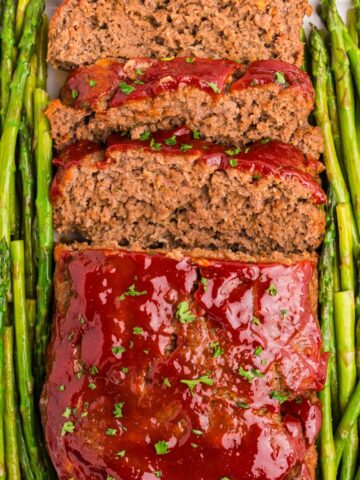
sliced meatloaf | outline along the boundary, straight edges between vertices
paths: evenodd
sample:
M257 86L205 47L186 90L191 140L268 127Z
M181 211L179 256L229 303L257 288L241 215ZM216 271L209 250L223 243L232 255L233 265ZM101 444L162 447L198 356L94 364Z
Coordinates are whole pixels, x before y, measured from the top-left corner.
M185 123L205 136L208 140L239 146L268 137L296 145L306 154L317 158L322 150L322 138L319 128L308 125L308 117L314 105L314 92L309 76L294 66L278 61L257 61L246 67L230 60L212 60L188 57L162 60L136 59L123 63L115 61L101 61L96 64L76 70L70 74L61 92L61 100L53 101L47 111L57 149L61 149L73 142L82 140L105 141L109 134L130 130L133 137L138 138L148 130L168 129Z
M304 257L300 260L282 257L278 262L239 256L232 261L224 260L225 252L195 254L177 252L152 254L99 248L74 248L59 246L56 250L56 308L52 339L48 349L47 377L40 404L48 449L60 480L116 479L218 480L222 478L270 480L315 479L316 454L314 446L321 422L321 410L315 393L323 387L326 373L326 355L321 353L321 336L316 317L316 267L314 257Z
M242 151L238 148L215 145L199 138L186 127L173 130L158 132L145 140L133 140L125 136L115 135L109 138L106 151L98 144L85 142L68 147L54 162L59 167L52 189L52 197L55 228L62 234L76 232L91 242L111 241L123 246L139 246L143 248L160 246L171 248L179 246L189 248L230 249L253 253L278 251L285 252L299 252L316 249L321 242L324 230L324 207L327 198L318 183L318 174L322 166L317 160L308 160L294 147L275 141L255 144Z
M49 35L49 61L58 68L69 69L91 63L100 58L128 58L144 56L153 58L186 55L217 58L222 57L247 62L259 59L281 59L301 66L303 61L303 46L300 40L300 33L304 15L312 13L307 0L202 0L192 1L170 0L66 0L51 19Z

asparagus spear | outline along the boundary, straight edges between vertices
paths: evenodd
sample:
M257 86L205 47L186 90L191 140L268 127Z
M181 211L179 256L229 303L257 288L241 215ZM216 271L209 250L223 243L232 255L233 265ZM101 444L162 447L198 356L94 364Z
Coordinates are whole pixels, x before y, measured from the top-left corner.
M14 56L15 38L14 26L15 16L15 4L14 0L5 0L3 7L2 29L1 36L1 112L1 124L2 128L4 125L6 114L9 99L10 85L14 67L15 54Z
M358 45L358 40L357 19L357 13L355 8L351 8L353 9L348 10L347 15L348 28L349 34L351 38L355 45Z
M4 355L3 336L5 321L7 314L7 296L10 286L10 253L5 238L0 241L0 479L5 479L5 456L3 423L4 405L4 385L3 378L4 376L3 371Z
M16 14L16 22L15 33L16 41L19 41L20 38L22 33L24 22L24 20L26 9L29 3L29 0L19 0L18 2Z
M322 403L323 421L320 436L320 450L321 454L320 459L323 480L336 480L335 448L333 435L332 414L333 410L337 418L339 412L338 401L338 393L336 388L333 397L336 401L332 406L331 377L335 376L337 386L337 376L336 359L333 310L334 284L334 279L333 275L334 271L335 235L335 222L334 218L335 200L333 191L330 187L329 196L329 205L326 218L326 232L321 256L319 265L320 279L320 288L319 292L320 312L321 327L323 338L323 350L329 353L329 358L326 382L324 389L320 394L320 398Z
M36 144L35 153L37 176L37 191L36 206L39 236L38 253L37 312L35 333L36 343L36 378L39 392L44 373L44 355L49 333L48 317L52 291L52 269L53 261L52 257L53 243L52 212L52 208L49 196L49 192L52 175L52 142L49 125L48 121L43 113L48 104L48 97L46 92L41 89L35 89L34 104L38 119L38 140Z
M16 369L19 393L20 395L20 410L23 422L25 440L31 463L32 469L35 474L36 479L41 479L46 478L43 464L39 453L35 423L34 392L33 386L34 382L32 372L30 347L28 327L26 316L25 285L24 260L24 248L23 241L15 241L11 243L11 254L14 302L14 314L16 349Z
M33 132L34 124L33 99L34 91L36 87L37 75L37 54L33 54L31 59L30 66L30 71L26 81L24 96L24 106L25 108L28 127Z
M36 269L34 259L34 254L32 240L33 214L35 201L34 200L34 178L32 168L31 145L31 140L24 112L20 124L20 153L19 157L20 161L19 166L21 174L22 184L22 214L23 226L22 230L25 248L25 265L26 287L26 294L27 298L35 298L36 292Z
M46 90L47 86L47 66L46 59L47 55L48 35L48 16L44 15L41 29L40 34L38 38L37 48L38 66L36 87Z
M340 269L341 289L344 291L348 290L355 291L355 276L353 258L352 236L351 227L351 206L347 203L341 203L337 205L336 210L338 224L339 236Z
M15 480L21 480L20 464L17 437L15 398L15 393L14 389L15 379L13 363L13 327L9 326L5 327L4 336L4 355L5 359L4 366L5 403L5 410L4 419L6 438L6 468L9 478Z
M23 101L25 85L29 70L29 64L34 50L37 31L44 7L44 0L30 0L26 13L23 34L19 46L19 53L16 67L10 87L10 95L8 108L4 124L3 134L1 139L0 150L0 238L5 237L8 244L10 240L10 228L9 203L11 179L15 168L15 155L16 143L19 127Z
M358 35L360 35L360 0L354 0L353 2L355 7L356 15L356 28L358 32Z
M329 69L328 71L329 62L326 48L323 40L318 30L314 26L310 35L310 49L312 56L312 71L314 79L316 96L314 113L317 123L321 128L324 139L324 157L327 174L328 179L332 186L338 203L350 203L350 198L346 183L339 163L334 141L332 124L331 124L329 116L327 89L329 85ZM355 251L359 251L359 237L357 227L352 213L351 224L354 247Z

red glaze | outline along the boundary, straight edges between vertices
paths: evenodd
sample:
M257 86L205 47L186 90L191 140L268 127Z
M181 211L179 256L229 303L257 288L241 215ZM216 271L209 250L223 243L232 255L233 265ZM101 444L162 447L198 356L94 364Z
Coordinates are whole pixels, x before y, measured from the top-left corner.
M295 66L279 60L261 60L250 63L250 64L245 74L231 86L230 92L240 90L251 87L264 85L272 83L277 83L285 88L296 88L300 89L303 95L310 97L313 102L314 98L314 90L309 75ZM282 84L282 74L286 82Z
M319 420L306 412L319 407L305 398L301 402L307 407L292 408L290 400L284 410L273 392L281 387L274 368L288 354L286 347L306 329L320 339L320 333L309 302L309 283L315 268L311 262L305 261L288 266L277 264L257 264L168 258L160 254L131 253L123 251L85 250L73 253L61 248L57 253L57 285L67 280L64 293L69 300L59 302L55 322L55 330L49 350L51 364L43 396L43 418L48 446L60 480L78 479L154 480L159 477L168 480L216 480L285 479L295 469L309 475L304 461L307 445L313 443ZM181 323L176 313L180 303L185 301L192 317L189 323ZM318 352L308 350L305 357L317 363L321 371L327 360ZM191 391L181 380L197 379L204 375L212 384L198 383ZM258 370L258 375L251 381L237 373L240 368ZM158 454L154 446L160 441L167 441L168 453ZM115 403L123 403L120 414L114 415ZM131 285L138 295L124 295ZM61 433L67 421L73 431ZM291 387L283 395L294 398ZM307 369L309 376L318 374ZM310 377L308 384L316 384Z

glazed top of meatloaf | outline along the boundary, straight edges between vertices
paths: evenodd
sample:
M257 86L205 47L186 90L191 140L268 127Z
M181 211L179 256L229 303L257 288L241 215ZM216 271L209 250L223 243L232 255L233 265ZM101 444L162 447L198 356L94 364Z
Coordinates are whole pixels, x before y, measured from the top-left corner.
M316 268L312 260L278 263L250 263L246 261L223 261L177 254L169 255L82 248L76 250L61 246L56 249L56 310L53 335L48 351L48 374L42 398L42 414L48 448L60 479L74 478L83 480L112 478L154 480L162 476L167 479L216 480L227 478L234 480L259 479L313 478L313 467L308 462L321 422L320 408L313 393L324 385L327 358L321 353L321 338L310 296L316 294Z
M311 8L307 0L232 0L225 2L218 0L200 0L196 2L187 2L176 0L162 0L158 1L146 0L65 0L51 20L49 35L49 62L61 68L67 69L93 62L102 56L107 57L131 58L139 56L160 57L187 55L218 58L225 57L247 62L262 58L266 59L277 58L301 66L303 62L303 45L300 39L300 32L304 15L311 13Z

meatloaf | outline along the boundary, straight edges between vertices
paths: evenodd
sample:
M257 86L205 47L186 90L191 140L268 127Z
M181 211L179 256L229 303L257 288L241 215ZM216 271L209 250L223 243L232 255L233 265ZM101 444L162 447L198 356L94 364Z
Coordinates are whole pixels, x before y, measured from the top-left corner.
M58 150L75 141L87 140L94 141L105 141L109 134L130 130L133 137L138 138L148 130L168 129L185 124L198 131L209 140L239 146L268 137L296 145L306 154L317 158L322 150L322 138L319 128L310 126L307 119L314 106L314 92L309 76L296 67L280 61L256 61L246 67L230 60L213 60L189 57L162 60L138 59L126 62L110 61L101 61L93 65L76 70L69 75L61 93L61 100L52 101L46 113L51 123L52 135Z
M230 261L223 252L182 253L178 251L152 254L100 248L74 248L59 246L56 250L56 308L52 339L48 349L48 373L41 400L42 418L49 452L60 480L124 479L211 480L225 479L242 480L255 478L259 480L314 479L316 456L314 444L321 424L321 410L315 393L323 387L326 373L326 355L321 353L321 336L316 317L316 257L270 259L264 260L240 256Z
M49 34L49 61L57 67L68 69L91 63L102 57L109 58L129 58L143 56L155 58L184 55L215 58L224 57L246 62L258 59L281 59L300 66L303 62L303 46L300 40L300 33L304 15L312 13L307 0L200 0L194 1L170 0L66 0L52 18Z
M94 242L109 241L124 246L148 248L161 246L167 248L182 247L187 248L230 249L253 253L279 251L287 253L315 250L321 242L324 230L324 204L327 198L318 183L318 173L323 167L318 161L306 159L295 147L275 141L257 143L243 151L237 148L215 145L199 138L186 127L167 131L157 132L145 140L133 140L125 136L114 135L109 138L105 151L99 144L84 142L70 146L55 160L58 170L52 188L52 198L55 228L62 234L77 232L84 239Z

